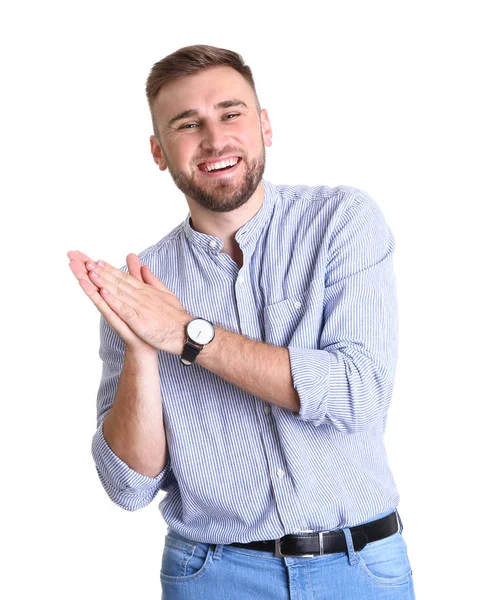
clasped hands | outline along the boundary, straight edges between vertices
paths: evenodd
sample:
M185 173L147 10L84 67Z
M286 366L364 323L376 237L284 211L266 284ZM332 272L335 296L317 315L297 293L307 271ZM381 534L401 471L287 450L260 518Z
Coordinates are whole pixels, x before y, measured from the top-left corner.
M184 308L179 300L150 270L147 266L142 265L138 256L130 253L126 258L129 274L101 261L94 261L80 251L70 251L66 254L70 258L69 267L78 280L82 289L94 304L108 323L130 349L144 352L161 350L174 354L181 355L185 340L185 327L193 318Z

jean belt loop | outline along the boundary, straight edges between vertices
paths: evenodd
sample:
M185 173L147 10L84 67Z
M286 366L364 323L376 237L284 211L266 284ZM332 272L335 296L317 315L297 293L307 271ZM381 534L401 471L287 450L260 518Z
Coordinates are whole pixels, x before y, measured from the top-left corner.
M224 545L222 544L214 544L216 545L211 545L211 549L213 549L214 550L213 555L213 559L217 560L222 558L223 551Z
M395 509L395 510L397 517L399 525L399 533L402 534L403 530L403 524L399 513L397 509Z
M358 561L358 557L355 551L354 547L351 533L349 528L344 528L343 531L346 540L348 557L349 559L349 564L352 565L356 564Z

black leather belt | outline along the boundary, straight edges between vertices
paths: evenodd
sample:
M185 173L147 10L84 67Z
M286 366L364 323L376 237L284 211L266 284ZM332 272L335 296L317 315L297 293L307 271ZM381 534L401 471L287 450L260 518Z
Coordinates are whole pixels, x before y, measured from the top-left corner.
M233 543L229 545L243 548L273 552L279 557L290 556L301 556L309 557L331 553L346 552L347 546L344 532L341 529L337 530L295 535L287 535L277 540L259 541L244 543ZM385 517L359 526L351 527L350 531L355 550L360 551L369 543L391 536L398 531L398 525L397 514L394 512Z

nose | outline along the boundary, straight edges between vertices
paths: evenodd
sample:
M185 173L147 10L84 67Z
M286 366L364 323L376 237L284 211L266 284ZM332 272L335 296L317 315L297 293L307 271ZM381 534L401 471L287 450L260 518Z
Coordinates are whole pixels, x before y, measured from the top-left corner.
M208 121L206 120L202 129L203 137L202 135L201 147L206 150L218 151L226 146L227 137L222 124L216 121Z

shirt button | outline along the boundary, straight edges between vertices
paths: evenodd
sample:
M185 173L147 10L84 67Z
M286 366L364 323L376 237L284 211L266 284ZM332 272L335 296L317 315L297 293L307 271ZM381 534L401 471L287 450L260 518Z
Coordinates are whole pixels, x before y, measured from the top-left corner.
M216 248L217 246L217 244L215 240L211 240L209 244L211 248Z
M271 407L269 405L265 405L264 408L264 412L267 414L265 415L270 415L271 413Z
M282 479L285 473L285 472L282 468L278 469L276 475L277 473L278 478Z
M298 301L294 303L294 307L296 308L300 308L302 306L301 302Z

